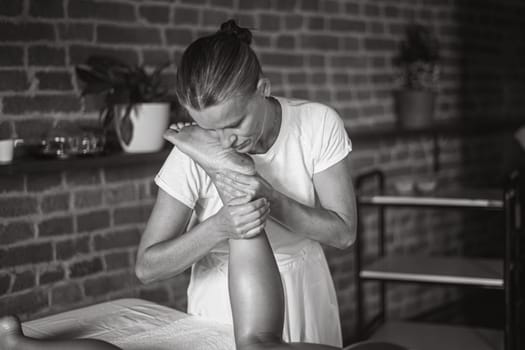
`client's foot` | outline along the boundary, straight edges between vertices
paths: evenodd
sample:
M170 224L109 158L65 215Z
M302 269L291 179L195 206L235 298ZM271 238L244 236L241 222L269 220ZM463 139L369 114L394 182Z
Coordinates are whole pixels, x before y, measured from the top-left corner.
M23 337L23 334L20 322L15 316L6 316L4 317L0 317L0 350L7 350L16 349L16 345L21 337Z
M252 159L247 155L238 153L233 149L229 148L227 149L223 148L215 132L211 130L205 130L196 125L190 125L178 130L169 129L164 133L164 138L176 146L201 166L213 180L215 173L223 169L236 171L248 175L252 175L256 173Z

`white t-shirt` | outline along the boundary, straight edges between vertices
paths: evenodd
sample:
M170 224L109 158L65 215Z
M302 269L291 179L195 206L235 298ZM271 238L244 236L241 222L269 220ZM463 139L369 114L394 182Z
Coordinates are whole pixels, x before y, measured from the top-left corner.
M291 198L307 206L314 207L318 204L313 182L313 175L326 169L344 159L351 150L351 142L345 130L343 122L335 110L325 105L319 103L275 97L282 107L282 121L280 131L274 143L265 154L250 154L255 164L256 171L278 191ZM190 225L201 222L217 212L223 205L215 187L204 170L186 155L174 147L155 179L156 184L166 192L190 208L195 209ZM267 221L266 231L275 254L294 254L301 246L306 236L291 232L273 221ZM215 247L212 252L228 252L227 241Z

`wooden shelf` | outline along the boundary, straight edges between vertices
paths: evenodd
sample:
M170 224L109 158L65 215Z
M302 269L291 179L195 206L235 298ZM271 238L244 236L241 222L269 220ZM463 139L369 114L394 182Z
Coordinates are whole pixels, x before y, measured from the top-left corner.
M136 165L154 163L159 163L166 159L171 149L171 148L152 153L126 153L122 152L107 154L88 156L81 156L62 159L27 156L16 158L10 164L0 164L0 175L11 175L28 173L55 172L76 169L115 167L129 165Z
M503 270L503 265L502 261L490 259L477 259L458 257L438 257L414 255L415 256L405 255L401 256L397 255L389 255L378 260L361 270L360 277L366 279L391 281L414 282L445 284L464 285L502 289L504 287Z
M501 191L489 189L473 189L458 188L454 189L448 189L444 191L437 191L423 195L414 194L406 195L401 195L393 193L389 193L382 195L359 195L358 200L360 204L369 205L407 206L445 207L476 208L499 209L503 209L503 201Z
M386 322L372 335L371 340L389 342L411 349L434 350L503 350L504 344L504 337L503 332L490 329L443 325L412 322Z

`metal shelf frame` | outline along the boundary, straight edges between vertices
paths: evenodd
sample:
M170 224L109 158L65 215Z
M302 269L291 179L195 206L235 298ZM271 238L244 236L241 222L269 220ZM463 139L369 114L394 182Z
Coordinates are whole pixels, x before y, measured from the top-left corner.
M378 243L378 259L385 258L386 243L385 236L385 212L387 207L393 206L445 208L495 210L504 212L505 253L502 258L503 272L503 286L499 287L505 294L504 350L516 350L521 349L520 329L523 325L521 307L517 309L516 305L523 305L523 301L518 301L523 298L520 283L520 275L524 267L519 263L523 253L520 248L523 244L523 232L521 198L520 175L516 172L510 175L508 181L500 192L501 198L478 198L457 196L449 201L443 201L443 195L434 197L430 196L415 197L385 195L385 175L381 170L377 169L362 174L356 178L355 184L357 192L358 210L358 219L362 218L361 206L372 206L377 208ZM405 281L394 278L363 278L360 273L363 269L362 254L362 240L363 230L359 219L355 248L356 308L357 312L356 333L360 340L372 334L373 330L385 323L387 306L386 295L386 282L421 283L440 285L462 285L445 282L435 282ZM365 324L364 310L363 287L364 282L371 280L379 284L379 312L369 323ZM359 195L364 183L372 180L376 182L377 194L372 196L368 195ZM462 286L466 288L487 288L482 286Z

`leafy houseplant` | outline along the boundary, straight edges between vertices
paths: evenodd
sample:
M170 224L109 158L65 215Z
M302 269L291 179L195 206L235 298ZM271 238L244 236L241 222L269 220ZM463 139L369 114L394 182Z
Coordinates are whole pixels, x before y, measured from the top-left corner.
M439 79L439 43L437 39L427 27L419 24L411 24L406 27L404 40L401 41L398 54L394 59L394 65L399 68L398 83L400 90L397 95L397 109L401 122L404 126L415 127L428 125L433 119L433 113L435 96Z
M103 97L104 103L100 111L100 118L105 131L114 123L121 144L125 150L133 144L134 134L139 131L136 121L139 117L139 113L143 105L161 102L168 108L162 108L169 113L169 105L167 101L167 89L164 87L161 74L169 63L156 67L150 74L144 66L132 66L112 57L95 55L88 58L85 64L76 66L76 75L84 84L81 96L96 95Z

